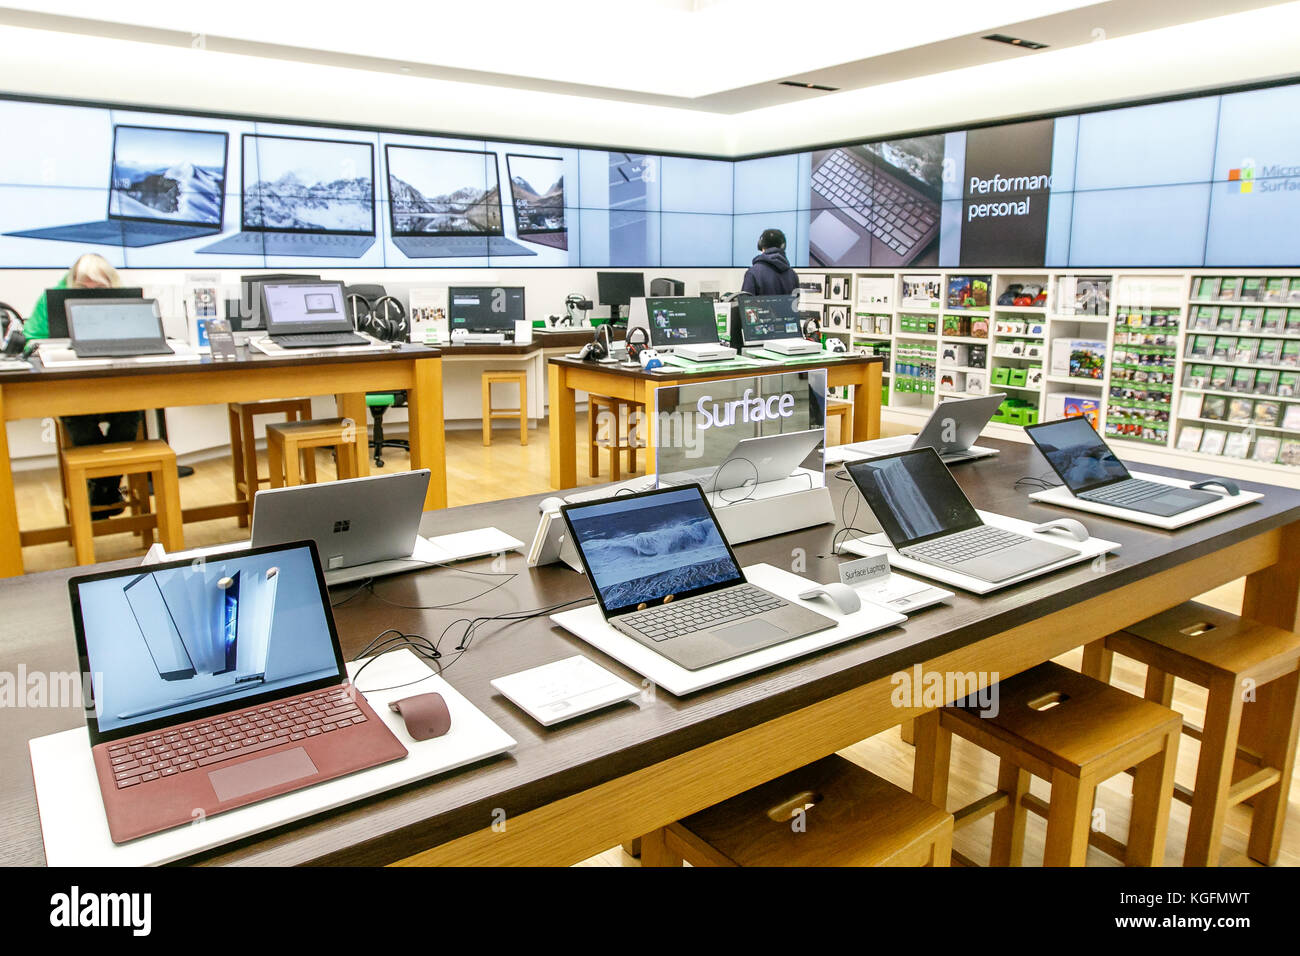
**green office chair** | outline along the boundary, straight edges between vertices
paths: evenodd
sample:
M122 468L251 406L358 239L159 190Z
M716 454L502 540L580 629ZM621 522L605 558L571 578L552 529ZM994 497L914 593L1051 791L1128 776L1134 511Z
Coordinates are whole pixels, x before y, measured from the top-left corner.
M401 302L387 294L383 286L369 284L344 287L345 300L348 313L358 331L368 334L382 341L408 341L410 328L406 311ZM367 393L366 400L372 423L369 445L376 467L383 467L382 451L385 447L402 449L410 452L409 440L384 438L383 417L389 408L406 406L408 394L404 391Z

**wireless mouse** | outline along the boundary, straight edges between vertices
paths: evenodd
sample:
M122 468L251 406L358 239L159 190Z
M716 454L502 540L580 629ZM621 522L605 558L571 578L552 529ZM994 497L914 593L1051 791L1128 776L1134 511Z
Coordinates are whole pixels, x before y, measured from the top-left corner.
M1078 542L1085 542L1089 540L1090 534L1086 528L1080 521L1070 518L1060 518L1036 526L1031 530L1039 532L1059 531L1068 535Z
M824 597L830 600L842 614L850 614L860 610L862 604L860 595L852 588L842 583L833 582L812 588L799 594L799 598L806 600L812 600L820 597Z
M421 741L444 735L450 729L451 719L446 703L441 694L435 693L427 693L394 701L389 704L390 709L402 716L407 731L414 740Z

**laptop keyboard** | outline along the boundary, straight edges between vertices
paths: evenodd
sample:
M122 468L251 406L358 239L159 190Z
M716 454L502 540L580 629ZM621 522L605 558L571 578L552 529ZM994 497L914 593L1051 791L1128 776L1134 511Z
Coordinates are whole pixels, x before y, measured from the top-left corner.
M960 563L1031 541L1023 534L985 525L965 531L905 548L901 553L933 562L948 565Z
M284 348L303 348L360 345L369 344L369 340L359 335L348 332L330 332L326 333L298 333L274 335L270 337L274 343Z
M622 617L620 622L634 629L644 636L659 642L765 613L788 603L752 585L743 585L694 598L680 604L664 605Z
M812 184L816 192L834 203L840 211L900 255L906 255L937 224L937 213L933 204L888 175L877 174L872 168L848 151L836 149L813 172Z
M1083 499L1105 504L1122 505L1157 497L1170 491L1170 486L1140 479L1129 479L1094 491L1086 492L1078 496Z
M357 706L349 689L332 688L302 697L273 703L113 743L107 749L118 789L166 778L281 745L332 732L366 722L367 718Z
M76 342L71 347L78 357L126 357L151 354L166 354L174 351L168 346L161 346L153 339L145 340L118 340L98 342Z

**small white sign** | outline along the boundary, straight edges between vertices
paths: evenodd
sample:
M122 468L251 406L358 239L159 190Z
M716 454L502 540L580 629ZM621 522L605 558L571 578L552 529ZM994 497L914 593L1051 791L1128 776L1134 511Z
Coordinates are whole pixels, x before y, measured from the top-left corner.
M853 587L887 577L892 573L887 553L839 564L840 579L843 584Z

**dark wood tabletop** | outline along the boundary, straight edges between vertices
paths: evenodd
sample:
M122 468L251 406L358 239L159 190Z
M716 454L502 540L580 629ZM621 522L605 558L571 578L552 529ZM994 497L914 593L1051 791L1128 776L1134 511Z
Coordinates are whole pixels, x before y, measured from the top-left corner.
M663 379L678 380L719 376L740 377L748 373L759 374L799 371L826 367L884 364L886 360L881 356L868 356L850 353L824 354L814 359L795 357L786 362L757 362L751 367L732 367L727 362L711 363L699 363L698 368L685 368L667 365L663 370L648 371L635 364L618 363L595 363L565 356L554 356L548 359L549 364L581 369L596 369L604 373L649 380Z
M634 684L641 677L541 617L483 625L468 651L457 657L458 627L442 643L446 679L519 742L514 752L202 855L191 862L223 864L386 863L489 826L498 808L513 816L690 750L948 652L1253 537L1300 520L1300 491L1246 483L1242 487L1267 493L1261 501L1173 532L1032 503L1016 479L1047 473L1045 461L1029 445L985 439L982 443L1003 449L998 457L952 469L976 507L1038 522L1065 515L1081 518L1095 535L1122 543L1100 568L1095 562L1060 571L982 598L959 592L949 603L916 614L902 627L925 637L925 642L880 658L868 636L680 699L660 689L653 700L627 703L547 729L538 725L489 687L490 679L577 654L586 655ZM349 658L381 631L392 626L435 639L458 618L533 610L591 596L586 578L559 565L529 570L522 555L511 554L505 568L518 576L481 597L476 597L501 579L471 574L493 570L489 560L383 578L369 592L342 585L333 592L338 630ZM75 670L77 663L66 586L73 569L0 581L0 670L10 674ZM77 708L11 708L0 748L0 864L41 864L44 859L27 749L27 739L82 725ZM836 580L840 558L830 553L837 525L828 524L737 547L740 561L789 568L794 548L806 552L806 576L821 582ZM539 496L426 513L423 533L441 534L491 525L528 542L537 524ZM827 475L836 509L854 507L857 492L831 468ZM1140 470L1189 477L1188 473L1143 464ZM440 611L413 608L454 603L458 606ZM1134 621L1156 609L1133 608Z

